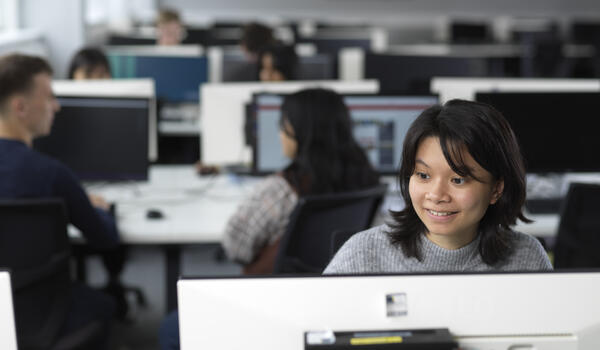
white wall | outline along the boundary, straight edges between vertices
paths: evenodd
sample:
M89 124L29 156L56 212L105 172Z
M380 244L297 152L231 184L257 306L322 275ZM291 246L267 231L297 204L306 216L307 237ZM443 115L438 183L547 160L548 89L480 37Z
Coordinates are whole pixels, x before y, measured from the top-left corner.
M66 77L68 64L72 55L85 44L85 35L83 15L83 0L23 0L20 2L21 10L21 27L35 29L42 33L49 48L49 60L55 72L55 77L60 78Z

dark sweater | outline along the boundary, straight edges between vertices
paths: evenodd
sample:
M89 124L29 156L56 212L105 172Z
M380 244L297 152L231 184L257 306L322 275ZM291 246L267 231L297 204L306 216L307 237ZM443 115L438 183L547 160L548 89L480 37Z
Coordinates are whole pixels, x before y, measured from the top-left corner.
M63 199L67 209L69 222L79 229L89 245L97 249L108 249L114 247L119 241L117 230L114 219L108 212L93 207L75 175L64 165L58 161L36 152L20 141L0 138L0 198L8 199L21 198L40 198L57 197Z

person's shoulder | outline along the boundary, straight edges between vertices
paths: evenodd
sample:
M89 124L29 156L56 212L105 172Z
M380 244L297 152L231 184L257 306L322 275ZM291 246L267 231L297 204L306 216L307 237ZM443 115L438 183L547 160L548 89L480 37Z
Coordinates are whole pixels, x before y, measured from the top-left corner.
M256 191L261 192L267 192L290 193L294 192L289 184L281 175L277 174L273 174L265 177L256 187Z
M384 246L389 244L389 238L387 233L390 229L387 225L383 224L354 234L350 238L346 243L349 248L355 246L367 247L376 246Z
M531 249L543 249L543 247L538 239L533 236L517 231L509 231L512 238L515 248L520 249L518 248L524 249L522 248Z
M547 254L543 246L539 240L533 236L516 231L511 231L512 243L513 248L512 253L506 264L506 268L513 270L551 270L552 267Z

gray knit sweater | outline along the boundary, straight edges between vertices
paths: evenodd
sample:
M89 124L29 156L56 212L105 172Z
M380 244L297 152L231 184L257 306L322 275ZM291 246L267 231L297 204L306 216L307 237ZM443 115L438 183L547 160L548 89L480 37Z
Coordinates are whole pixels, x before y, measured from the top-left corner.
M438 246L421 234L421 242L422 262L413 257L407 258L400 247L392 245L386 232L391 229L386 225L381 225L356 234L343 245L326 268L323 274L352 274L385 273L434 272L483 271L513 271L536 270L552 270L551 264L542 246L535 238L518 232L514 232L514 251L506 260L493 266L489 266L483 262L478 251L479 235L474 241L459 249L449 250Z

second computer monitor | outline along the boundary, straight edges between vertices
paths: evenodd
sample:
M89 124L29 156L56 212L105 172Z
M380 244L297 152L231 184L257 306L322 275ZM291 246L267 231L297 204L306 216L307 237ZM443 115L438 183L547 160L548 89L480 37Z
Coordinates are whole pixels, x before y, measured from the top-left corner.
M195 57L187 56L163 56L143 54L128 54L110 53L109 57L112 73L115 78L154 78L156 85L156 94L158 98L170 103L177 103L186 102L197 103L199 100L199 86L208 81L208 59L204 56L199 56Z
M508 121L516 134L526 163L526 171L533 173L597 172L600 168L600 160L596 154L600 146L600 140L595 122L600 106L600 92L494 92L492 93L476 93L476 100L490 104L500 111Z
M402 148L405 134L412 123L423 110L437 103L437 96L389 96L367 95L345 95L344 100L348 107L353 124L353 133L355 138L365 151L370 162L379 173L390 174L396 172L401 158ZM276 94L260 94L255 97L255 119L249 135L253 140L253 170L258 173L271 173L282 169L291 161L284 156L279 139L279 120L281 113L281 105L285 96Z
M149 119L150 99L132 98L103 98L58 96L61 108L56 114L50 135L35 140L33 148L63 162L83 180L94 181L147 180L148 176Z

